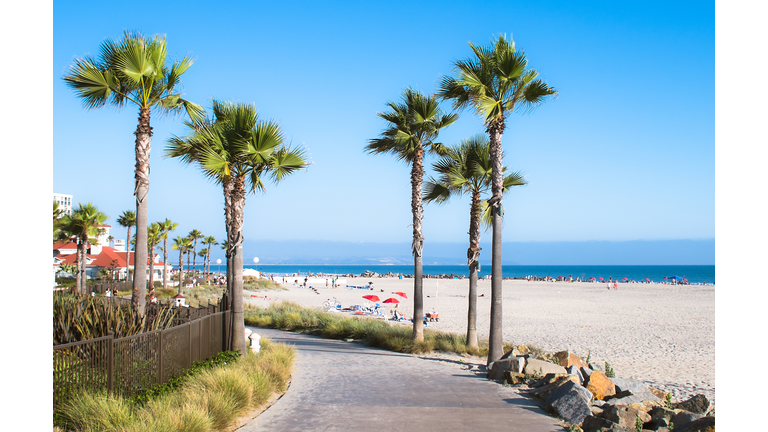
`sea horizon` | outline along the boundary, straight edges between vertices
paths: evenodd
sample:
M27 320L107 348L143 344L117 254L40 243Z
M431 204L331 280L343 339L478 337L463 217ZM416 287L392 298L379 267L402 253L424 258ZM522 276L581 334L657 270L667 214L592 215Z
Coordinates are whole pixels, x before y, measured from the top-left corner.
M610 279L622 281L624 277L629 281L639 282L648 280L655 283L666 282L671 275L687 279L687 282L694 284L700 283L715 284L715 265L502 265L502 278L523 278L529 276L556 278L560 276L574 279L588 280L593 277L599 282L601 276L605 282ZM367 270L378 274L394 274L413 275L413 265L384 264L263 264L244 264L245 268L279 276L316 274L333 275L359 275ZM453 275L460 277L469 275L467 265L423 265L423 273L430 276ZM478 273L481 278L490 275L491 265L482 265ZM225 264L211 264L212 272L223 273L226 269Z

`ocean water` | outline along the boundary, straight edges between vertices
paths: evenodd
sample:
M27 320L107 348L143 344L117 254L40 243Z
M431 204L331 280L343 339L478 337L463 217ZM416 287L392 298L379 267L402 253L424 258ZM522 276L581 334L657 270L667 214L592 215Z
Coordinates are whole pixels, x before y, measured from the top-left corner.
M587 279L594 277L599 280L601 276L606 282L609 278L621 280L625 277L638 282L647 279L657 283L665 281L664 277L677 276L685 278L691 283L715 284L715 265L622 266L570 265L566 266L548 265L503 265L502 270L503 278L522 278L527 276L550 277L556 278L560 276ZM413 265L307 265L301 264L269 265L251 264L244 267L275 275L307 274L309 271L313 274L360 274L368 270L381 274L389 273L409 275L413 273ZM423 265L424 275L447 275L468 276L468 266L456 265ZM490 265L481 267L479 272L480 278L490 274L491 270ZM213 272L225 272L225 265L211 265Z

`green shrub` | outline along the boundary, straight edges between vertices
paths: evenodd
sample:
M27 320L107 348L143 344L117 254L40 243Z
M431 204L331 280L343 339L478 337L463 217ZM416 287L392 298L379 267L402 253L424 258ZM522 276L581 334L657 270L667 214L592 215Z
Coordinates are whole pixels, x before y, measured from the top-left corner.
M135 398L109 397L102 393L83 392L68 402L54 416L55 426L62 427L67 430L92 431L120 430L125 431L169 431L211 432L224 429L249 410L263 405L273 393L285 391L295 357L295 350L283 344L274 344L264 337L261 341L262 349L258 355L249 351L245 357L240 357L238 352L225 352L208 361L196 363L196 373L187 373L174 384L157 391L151 397Z

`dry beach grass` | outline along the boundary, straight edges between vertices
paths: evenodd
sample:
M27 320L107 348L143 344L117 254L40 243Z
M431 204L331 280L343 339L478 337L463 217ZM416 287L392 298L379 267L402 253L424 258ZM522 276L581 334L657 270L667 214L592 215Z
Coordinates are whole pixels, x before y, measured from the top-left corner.
M534 282L519 280L505 280L503 284L504 340L517 344L529 344L551 352L568 349L586 358L590 351L592 363L602 364L608 360L618 377L642 380L671 393L678 400L692 394L703 393L713 402L715 397L715 287L624 283L615 291L600 283ZM306 307L320 307L327 298L336 297L343 307L367 303L361 296L373 293L383 300L389 297L400 298L392 292L403 291L412 299L413 280L406 278L358 278L346 278L346 285L364 286L373 281L374 291L346 288L326 288L324 280L310 279L310 284L320 293L287 283L288 290L253 293L260 296L246 301L255 306L265 306L276 301L291 301ZM424 279L425 312L438 311L441 321L428 325L437 330L462 334L467 330L467 280ZM490 280L480 280L478 290L478 334L480 338L488 338L490 302ZM412 300L403 299L397 310L410 317L413 311Z

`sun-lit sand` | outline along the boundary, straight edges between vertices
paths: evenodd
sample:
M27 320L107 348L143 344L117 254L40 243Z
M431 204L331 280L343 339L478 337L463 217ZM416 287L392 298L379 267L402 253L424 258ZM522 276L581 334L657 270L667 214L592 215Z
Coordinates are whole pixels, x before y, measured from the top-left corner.
M616 291L600 283L536 282L505 280L503 284L503 336L505 341L536 346L550 352L570 350L586 358L591 349L591 361L601 365L607 360L618 377L639 379L671 393L677 399L702 392L713 402L715 395L715 286L706 286L621 283ZM346 278L346 284L336 289L326 288L324 279L311 279L310 283L319 293L293 285L293 279L287 282L288 291L272 291L259 293L274 300L252 298L249 302L261 306L284 300L295 302L306 307L321 307L325 300L335 296L344 308L355 304L370 305L361 296L374 293L383 300L390 297L401 298L391 293L401 291L409 296L399 304L398 310L409 317L413 314L413 278ZM468 280L424 279L424 312L437 311L440 317L439 322L429 324L429 328L462 334L466 333ZM477 328L480 339L489 337L490 280L480 280L478 290L478 312ZM374 282L374 290L349 289L346 285L367 285Z

